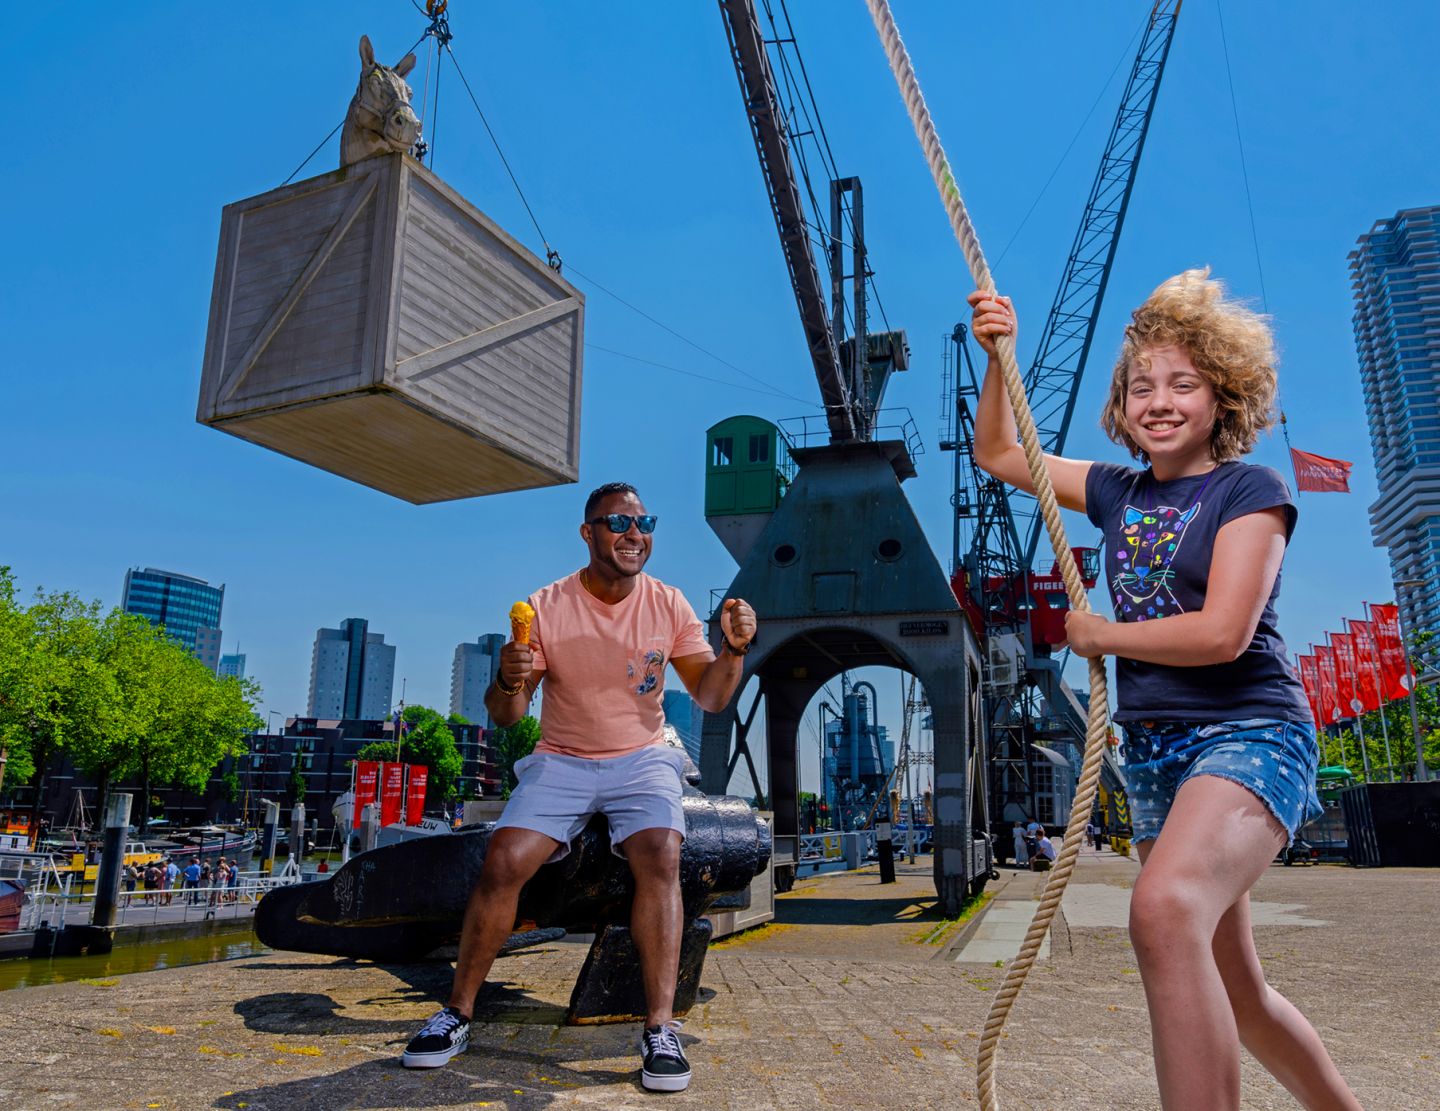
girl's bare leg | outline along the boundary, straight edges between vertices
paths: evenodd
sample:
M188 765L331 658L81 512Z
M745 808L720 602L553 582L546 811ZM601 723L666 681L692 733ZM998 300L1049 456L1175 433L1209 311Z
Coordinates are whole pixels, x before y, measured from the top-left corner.
M1248 893L1222 915L1211 947L1234 1014L1241 1043L1305 1108L1358 1110L1362 1107L1340 1074L1312 1025L1289 1000L1267 985L1252 939Z
M1140 846L1143 868L1132 897L1130 931L1147 996L1160 1093L1165 1111L1214 1111L1239 1107L1240 1030L1215 945L1222 939L1227 971L1235 973L1232 930L1217 940L1221 920L1244 898L1285 842L1285 832L1256 796L1236 782L1200 774L1181 786L1159 838ZM1307 1023L1286 1004L1314 1041L1297 1036L1273 1042L1261 1034L1274 1059L1262 1059L1283 1083L1291 1075L1320 1067L1313 1055L1316 1046L1332 1073L1334 1068ZM1245 1015L1247 1039L1260 1029L1249 1010ZM1352 1101L1308 1103L1312 1107L1357 1107ZM1256 959L1252 974L1263 984ZM1233 978L1227 984L1241 986L1241 980ZM1248 937L1248 912L1243 923Z

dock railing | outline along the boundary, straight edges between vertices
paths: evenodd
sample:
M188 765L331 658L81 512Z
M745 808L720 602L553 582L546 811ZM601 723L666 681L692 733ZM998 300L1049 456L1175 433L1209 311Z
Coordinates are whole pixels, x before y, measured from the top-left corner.
M267 891L315 877L303 875L293 860L273 874L256 870L239 872L236 884L148 889L138 885L133 892L122 887L116 904L115 927L127 927L232 918L254 914L255 906ZM30 890L21 917L20 930L32 930L43 927L61 929L67 925L87 925L93 923L95 892L72 893L73 874L62 874L52 866L40 873L37 884Z

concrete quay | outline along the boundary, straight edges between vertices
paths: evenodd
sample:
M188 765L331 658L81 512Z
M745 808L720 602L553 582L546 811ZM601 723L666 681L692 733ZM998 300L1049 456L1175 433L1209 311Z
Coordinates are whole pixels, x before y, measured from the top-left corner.
M682 1032L696 1075L688 1093L650 1094L639 1087L636 1026L564 1027L560 1017L587 946L571 940L502 958L479 1001L470 1050L440 1071L407 1071L399 1065L399 1051L449 987L445 964L391 967L276 952L230 962L0 992L1 1106L8 1108L300 1109L491 1108L513 1111L559 1108L934 1108L974 1105L974 1049L1003 961L1018 945L1043 876L1006 870L981 914L958 926L937 918L927 859L900 868L899 883L881 886L874 868L804 880L777 901L778 924L716 945L708 957L701 995ZM1440 870L1356 870L1341 866L1276 867L1255 892L1258 946L1270 979L1312 1018L1367 1109L1405 1111L1440 1107L1440 992L1434 940L1440 901ZM1143 995L1124 924L1136 863L1086 849L1048 946L1013 1011L998 1063L1002 1108L1063 1110L1157 1108ZM1247 1057L1242 1080L1245 1108L1294 1108L1291 1098Z

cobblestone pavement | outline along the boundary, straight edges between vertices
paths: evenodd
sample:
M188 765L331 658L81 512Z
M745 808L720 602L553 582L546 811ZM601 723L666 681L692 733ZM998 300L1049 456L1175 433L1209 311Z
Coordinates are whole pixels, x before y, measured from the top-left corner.
M386 967L281 952L216 964L0 993L0 1106L7 1108L307 1109L639 1107L772 1108L944 1108L974 1104L974 1058L979 1032L1001 969L958 959L977 926L948 927L935 916L928 860L883 887L873 869L804 881L778 902L780 925L716 946L707 960L701 998L682 1033L697 1074L689 1093L649 1094L639 1088L636 1026L568 1028L559 1023L586 945L569 941L501 959L482 997L471 1050L443 1069L418 1072L400 1068L399 1049L449 988L449 965ZM1261 881L1255 898L1284 908L1256 933L1271 982L1309 1014L1370 1111L1440 1108L1440 998L1433 949L1440 871L1273 867ZM1011 1018L998 1064L1002 1107L1012 1109L1156 1108L1142 990L1124 928L1058 920L1047 959L1037 964ZM1131 861L1086 853L1073 881L1087 892L1068 906L1078 921L1117 922L1136 869ZM1294 1102L1247 1058L1243 1081L1246 1108L1293 1108ZM993 890L1009 905L1033 898L1040 877L1007 871Z

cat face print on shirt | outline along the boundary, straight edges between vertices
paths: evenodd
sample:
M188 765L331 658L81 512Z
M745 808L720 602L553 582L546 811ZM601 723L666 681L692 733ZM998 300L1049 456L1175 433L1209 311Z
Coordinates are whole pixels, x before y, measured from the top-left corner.
M1115 568L1112 583L1115 594L1118 619L1129 621L1141 621L1183 612L1169 585L1175 574L1172 565L1187 526L1201 507L1198 501L1185 512L1169 505L1142 510L1126 504L1123 513L1120 541L1114 554Z

